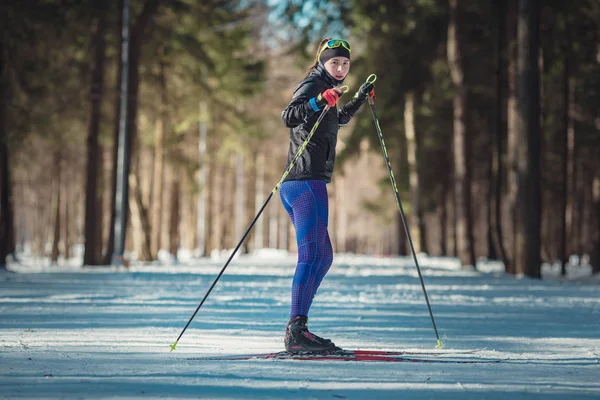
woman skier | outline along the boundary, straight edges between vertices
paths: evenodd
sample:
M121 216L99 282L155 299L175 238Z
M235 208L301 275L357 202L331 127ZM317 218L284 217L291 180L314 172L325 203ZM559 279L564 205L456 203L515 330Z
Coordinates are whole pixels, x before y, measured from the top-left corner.
M317 290L333 261L333 252L328 230L328 196L326 184L330 182L333 174L337 136L340 127L346 125L369 97L375 96L373 83L365 82L351 100L338 110L337 103L343 92L339 89L349 72L351 47L347 40L326 38L319 45L314 62L294 91L292 100L282 113L283 122L290 131L288 167L326 106L330 106L311 139L280 187L280 196L283 204L290 217L295 229L298 251L298 260L293 280L290 319L287 325L284 340L286 350L290 353L324 353L339 350L332 341L313 334L308 330L307 324L310 307Z

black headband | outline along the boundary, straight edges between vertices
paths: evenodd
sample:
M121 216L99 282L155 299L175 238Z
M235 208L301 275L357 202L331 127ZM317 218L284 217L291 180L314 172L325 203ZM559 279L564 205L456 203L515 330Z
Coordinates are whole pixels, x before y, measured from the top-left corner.
M320 56L320 60L323 65L329 60L335 57L345 57L349 59L350 59L350 51L345 48L345 47L340 45L340 46L333 48L327 48L321 52Z

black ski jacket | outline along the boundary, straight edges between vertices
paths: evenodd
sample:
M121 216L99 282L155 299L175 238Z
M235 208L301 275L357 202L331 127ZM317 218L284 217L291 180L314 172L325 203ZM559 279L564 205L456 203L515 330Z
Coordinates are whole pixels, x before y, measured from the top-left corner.
M308 144L284 181L298 180L323 180L327 182L331 182L334 166L338 129L347 124L365 101L353 98L339 110L335 107L331 107L320 123ZM310 99L315 98L327 89L339 86L340 82L334 79L320 64L295 88L292 100L282 113L282 118L286 127L290 129L290 142L286 170L291 163L299 149L308 136L325 105L320 105L319 111L315 111L310 104Z

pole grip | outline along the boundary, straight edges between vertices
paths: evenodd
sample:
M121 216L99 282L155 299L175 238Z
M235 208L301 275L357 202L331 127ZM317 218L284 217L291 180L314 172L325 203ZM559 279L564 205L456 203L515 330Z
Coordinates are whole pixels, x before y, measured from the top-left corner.
M377 76L375 74L370 74L366 80L366 83L370 83L373 84L377 80ZM374 105L374 99L369 96L368 97L368 102L370 105Z

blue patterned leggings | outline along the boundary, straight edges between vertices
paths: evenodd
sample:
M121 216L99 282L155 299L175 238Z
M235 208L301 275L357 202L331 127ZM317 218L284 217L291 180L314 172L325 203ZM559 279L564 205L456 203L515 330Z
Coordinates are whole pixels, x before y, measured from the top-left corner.
M284 206L290 217L295 229L298 249L298 261L292 285L292 299L290 315L291 319L297 315L307 316L314 297L321 282L331 266L333 259L333 253L328 231L328 196L325 181L311 180L289 181L283 183L280 188L280 195Z

